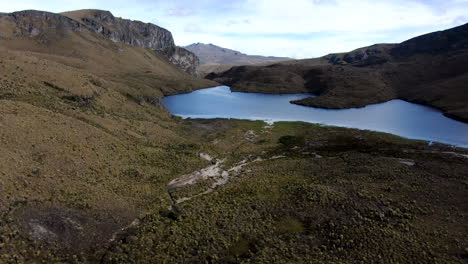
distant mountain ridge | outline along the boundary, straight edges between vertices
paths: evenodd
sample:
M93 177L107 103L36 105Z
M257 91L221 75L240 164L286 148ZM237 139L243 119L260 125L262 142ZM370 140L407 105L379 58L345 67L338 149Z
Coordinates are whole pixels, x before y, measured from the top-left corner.
M361 107L394 99L401 99L411 102L433 106L443 111L445 115L463 121L468 122L468 47L468 24L447 30L431 33L408 40L399 44L378 44L361 48L345 53L330 54L320 58L288 61L276 63L266 66L244 66L234 67L225 72L209 74L207 78L230 86L234 91L270 93L294 93L311 92L319 96L292 102L297 104L315 107L335 109Z
M277 62L287 60L291 60L291 58L283 57L266 56L252 55L248 55L238 51L225 48L211 44L196 43L183 47L193 53L199 57L201 65L214 64L241 65L249 65L266 63Z

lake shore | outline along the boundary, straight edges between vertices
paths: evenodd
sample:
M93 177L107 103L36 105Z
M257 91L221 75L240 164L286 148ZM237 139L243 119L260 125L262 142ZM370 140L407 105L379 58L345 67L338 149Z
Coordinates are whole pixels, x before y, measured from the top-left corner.
M163 102L172 114L185 118L228 118L254 120L261 120L269 122L286 121L300 121L330 126L337 126L390 133L408 138L446 143L468 148L468 125L451 119L444 116L436 109L399 100L394 100L384 103L369 105L365 107L340 110L330 110L292 105L291 101L295 102L309 96L308 94L284 94L280 95L236 92L225 86L199 90L191 93L165 97Z

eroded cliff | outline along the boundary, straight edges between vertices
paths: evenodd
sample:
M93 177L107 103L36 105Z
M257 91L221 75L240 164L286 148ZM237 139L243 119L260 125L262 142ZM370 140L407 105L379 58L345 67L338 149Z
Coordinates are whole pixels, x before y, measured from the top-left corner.
M0 18L2 22L0 37L27 37L34 38L38 41L44 43L51 41L60 36L64 36L68 32L95 32L106 38L116 42L120 42L137 47L150 49L163 55L180 69L185 72L194 75L196 74L196 69L199 63L198 58L192 53L182 48L176 46L171 32L154 24L135 21L115 17L111 12L99 10L83 10L67 12L59 14L41 11L31 10L27 10L5 14L0 14Z

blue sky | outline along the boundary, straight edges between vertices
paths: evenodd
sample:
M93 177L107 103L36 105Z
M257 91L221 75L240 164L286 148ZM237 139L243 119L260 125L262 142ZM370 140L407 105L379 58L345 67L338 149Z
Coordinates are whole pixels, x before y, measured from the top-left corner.
M1 0L0 12L8 12L31 9L59 12L80 9L102 9L111 11L115 16L153 23L166 28L172 32L177 45L186 45L197 42L210 43L252 54L305 58L322 56L334 52L342 52L377 43L391 43L400 42L415 36L460 25L468 22L468 0L195 0L138 0L134 1L116 0L82 0L78 1L60 0L31 0L11 1Z

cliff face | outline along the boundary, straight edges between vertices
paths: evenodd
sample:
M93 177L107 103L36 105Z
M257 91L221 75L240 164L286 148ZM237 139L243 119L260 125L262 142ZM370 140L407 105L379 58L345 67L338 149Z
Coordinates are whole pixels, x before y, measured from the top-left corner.
M62 36L70 32L93 32L113 41L125 43L133 46L151 49L164 55L180 69L189 74L195 75L198 64L198 58L190 52L181 48L175 46L171 32L154 24L135 21L114 17L109 11L93 10L83 10L68 12L60 14L32 10L28 10L6 14L0 14L0 18L6 22L14 25L15 30L9 35L16 36L36 38L39 42L46 42L58 36ZM5 30L2 30L0 34L6 34Z
M8 14L0 14L0 18L3 25L10 25L9 30L2 30L2 32L5 37L10 37L14 36L19 37L37 37L46 34L56 34L54 35L62 36L68 32L90 32L87 28L78 22L70 18L57 14L33 10L28 10L24 11L16 12Z
M129 45L151 49L159 52L163 54L180 69L190 74L195 75L199 60L194 54L182 48L175 46L171 32L165 29L150 23L146 23L119 18L114 17L111 12L98 10L81 10L63 13L62 14L82 23L96 32L113 41L125 43Z
M82 10L62 13L62 15L69 17L85 25L89 28L116 42L122 42L129 45L161 51L175 46L171 32L165 29L150 23L146 23L119 18L114 17L111 12L98 10Z
M197 69L200 64L199 58L193 53L183 48L175 46L176 47L171 47L164 50L164 52L170 61L174 64L179 68L192 75L197 75Z

